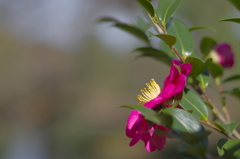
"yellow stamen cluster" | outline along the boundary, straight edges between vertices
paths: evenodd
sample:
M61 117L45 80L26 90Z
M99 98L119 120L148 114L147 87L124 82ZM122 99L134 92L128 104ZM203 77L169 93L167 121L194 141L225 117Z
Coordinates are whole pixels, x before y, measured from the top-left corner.
M142 95L138 95L137 98L138 96L138 104L143 105L149 101L155 98L159 95L161 91L160 86L156 83L154 79L151 79L150 83L146 83L146 84L148 88L144 88L143 90L139 90L142 92Z

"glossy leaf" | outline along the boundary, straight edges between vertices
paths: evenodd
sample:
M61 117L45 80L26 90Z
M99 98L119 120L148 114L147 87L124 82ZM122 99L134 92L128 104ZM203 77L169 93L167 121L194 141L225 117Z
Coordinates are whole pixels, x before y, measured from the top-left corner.
M197 94L190 90L186 89L185 88L184 93L182 99L179 105L185 109L186 110L193 110L192 115L199 119L204 121L208 121L208 111L207 107L201 98Z
M172 35L168 34L154 34L150 32L148 32L149 34L148 38L152 38L150 37L155 36L159 38L167 44L170 48L174 45L176 41L176 37Z
M168 21L177 9L181 3L183 1L181 0L160 0L157 7L157 15L159 19L165 27L165 25L166 25Z
M189 28L189 31L194 31L200 29L205 29L215 32L217 31L212 27L208 26L197 26Z
M214 63L211 63L208 68L209 72L213 77L214 79L219 78L223 75L223 71L222 67Z
M223 139L219 140L217 147L218 152L219 156L223 157L225 159L239 159L240 157L240 140L236 141L229 139Z
M222 18L217 22L222 22L226 21L231 22L240 23L240 18L234 17L224 17L226 18Z
M171 127L172 125L173 120L172 120L171 116L157 113L157 112L153 110L140 105L124 105L121 107L125 107L133 109L138 111L141 112L142 115L148 120L159 125L166 125L167 127Z
M238 0L229 0L239 11L240 9L240 1Z
M190 74L194 79L200 74L208 68L208 67L212 61L211 57L210 59L208 59L204 62L201 60L195 57L193 57L189 56L188 58L187 56L186 63L190 63L193 67L192 70Z
M190 32L186 26L179 20L175 18L172 18L172 21L168 29L168 33L176 37L177 38L177 42L176 42L175 46L180 53L185 56L190 56L192 53L194 49L194 40Z
M222 81L222 82L226 83L225 82L235 81L236 80L240 80L240 74L236 75L234 75L227 78Z
M154 17L155 14L154 9L150 1L146 0L137 0L146 10L151 16L152 17Z
M210 50L213 50L216 44L217 44L215 40L213 38L209 37L204 37L201 42L200 45L200 49L202 53L205 57L212 51Z
M117 20L113 18L109 17L104 17L102 18L101 18L97 21L102 22L114 22L113 26L114 26L124 31L129 33L142 40L145 42L149 43L148 37L147 37L143 31L136 27L131 25L120 22Z
M202 126L198 120L189 113L186 111L182 109L176 108L167 108L163 110L162 109L162 113L169 115L173 118L172 129L176 131L184 132L195 133L201 130L202 128Z
M209 75L207 70L205 70L205 71L198 75L197 78L196 78L201 88L204 89L209 85L210 79Z
M142 48L138 48L133 51L136 51L141 52L140 58L142 56L147 57L151 57L166 64L170 66L172 61L172 59L164 52L160 50L154 49L156 48L148 47L140 47Z
M214 123L214 125L218 127L220 130L225 131L226 131L231 134L236 127L240 124L240 122L233 122L229 124Z

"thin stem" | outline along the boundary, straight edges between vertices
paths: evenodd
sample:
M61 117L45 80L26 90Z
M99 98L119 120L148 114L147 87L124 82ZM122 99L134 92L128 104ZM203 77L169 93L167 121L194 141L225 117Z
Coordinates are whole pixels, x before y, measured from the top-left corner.
M195 87L194 87L196 91L200 94L201 97L205 99L205 101L212 105L213 109L213 111L220 121L225 124L229 123L230 119L230 117L227 109L223 110L224 114L225 112L226 120L224 117L219 111L212 101L210 99L204 90L198 85L197 84L197 88ZM220 132L226 136L234 140L236 140L240 139L240 135L235 129L233 132L234 136L238 138L239 139L237 139L230 135L223 132L215 126L205 122L202 121L200 122ZM162 34L162 33L167 34L166 28L160 24L154 22L150 15L149 16L149 17L152 21L154 25L158 32ZM172 46L172 48L171 48L178 58L180 59L182 63L185 63L185 60L178 51L175 47L176 46Z
M212 105L216 114L216 115L221 122L225 124L228 124L228 121L222 116L223 115L219 113L219 111L207 95L205 91L199 86L198 87L204 97L206 101ZM239 135L238 131L234 130L233 133L234 136L238 139L240 139L240 133Z
M175 47L176 46L172 46L172 49L173 51L181 61L183 63L185 63L185 60L180 54ZM165 28L161 25L158 23L157 22L156 26L158 29L156 30L163 30L161 31L165 34L167 34L167 32Z
M218 91L222 101L222 106L223 108L222 109L226 117L227 121L227 123L230 123L230 117L226 104L227 103L223 100L225 100L225 93L224 95L223 90L221 84L218 84L218 88L217 86L218 90Z
M226 119L221 115L223 114L220 114L219 110L217 108L211 100L203 89L198 85L198 90L199 88L200 93L208 103L212 105L213 109L213 111L214 111L216 115L219 119L221 122L226 124L227 123Z
M181 61L183 63L185 63L185 60L180 54L174 46L173 47L172 49L177 56Z
M199 120L201 123L219 132L229 138L233 140L237 141L238 139L229 134L226 133L221 131L220 129L213 125L209 123L207 123L203 121Z

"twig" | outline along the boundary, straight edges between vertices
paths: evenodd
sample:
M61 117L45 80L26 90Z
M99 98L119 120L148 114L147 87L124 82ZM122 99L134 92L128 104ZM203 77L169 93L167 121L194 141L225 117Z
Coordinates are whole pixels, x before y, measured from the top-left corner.
M215 130L219 132L229 138L233 140L237 141L238 139L229 134L222 131L220 129L213 125L209 123L207 123L203 121L199 120L201 123L209 127L210 127Z

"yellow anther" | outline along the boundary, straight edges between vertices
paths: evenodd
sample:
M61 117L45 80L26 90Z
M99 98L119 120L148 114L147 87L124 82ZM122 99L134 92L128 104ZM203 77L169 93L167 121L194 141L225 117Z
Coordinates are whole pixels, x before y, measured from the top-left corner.
M160 94L161 90L159 86L155 81L154 79L151 79L150 83L146 83L146 84L148 88L144 88L144 91L143 89L139 90L142 92L142 95L139 95L137 96L139 104L142 105L143 105L149 101L155 98Z

